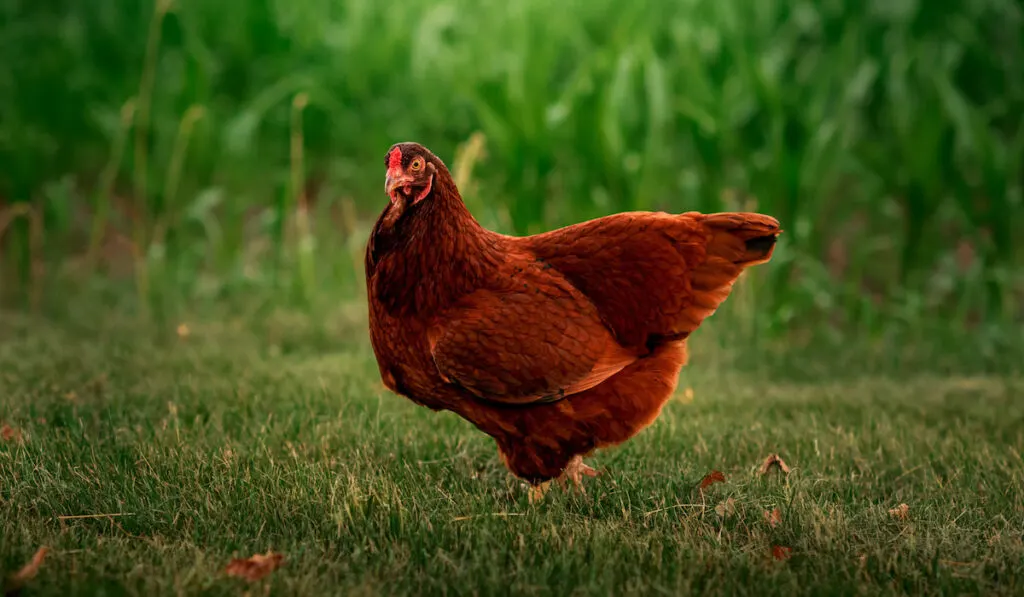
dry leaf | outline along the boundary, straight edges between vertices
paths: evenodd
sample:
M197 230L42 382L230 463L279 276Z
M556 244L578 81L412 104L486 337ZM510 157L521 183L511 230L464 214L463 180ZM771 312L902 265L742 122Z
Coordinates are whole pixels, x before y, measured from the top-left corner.
M772 467L777 466L783 473L789 475L790 469L788 466L781 458L778 454L770 454L763 462L761 468L761 474L766 475L771 471Z
M909 511L909 507L906 503L902 503L896 507L889 510L890 516L901 519L906 519L908 515Z
M186 323L182 323L177 326L177 335L182 338L188 337L190 334L190 329Z
M735 503L734 499L730 497L716 506L715 511L720 517L725 518L735 513Z
M772 555L775 560L781 561L786 560L790 558L792 553L792 548L790 547L776 545L772 547Z
M716 483L723 483L726 481L723 473L714 469L702 479L699 488L703 490Z
M265 554L256 554L247 559L236 558L231 560L225 570L226 575L243 578L251 582L262 579L274 570L283 564L283 555L269 551Z
M23 440L20 429L12 427L5 423L0 429L0 440L19 442Z
M776 508L771 511L764 511L763 514L766 521L772 528L774 528L781 523L781 514L780 509Z
M48 552L48 548L44 546L39 548L28 563L24 565L21 569L10 577L7 589L10 592L19 589L36 576Z

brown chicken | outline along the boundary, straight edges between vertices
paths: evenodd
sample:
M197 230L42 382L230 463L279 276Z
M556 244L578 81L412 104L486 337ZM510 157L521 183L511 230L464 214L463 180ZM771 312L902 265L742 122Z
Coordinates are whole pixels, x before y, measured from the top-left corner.
M551 479L569 480L582 489L581 476L598 474L581 459L598 448L622 443L653 422L673 392L686 357L686 339L727 297L743 269L770 260L780 229L777 219L755 213L673 214L646 212L620 213L533 236L511 237L484 229L468 211L445 164L431 152L417 143L400 143L387 152L385 189L390 201L373 228L365 255L371 341L383 382L391 390L429 409L453 411L496 440L501 458L512 473L532 484L531 499L544 493Z

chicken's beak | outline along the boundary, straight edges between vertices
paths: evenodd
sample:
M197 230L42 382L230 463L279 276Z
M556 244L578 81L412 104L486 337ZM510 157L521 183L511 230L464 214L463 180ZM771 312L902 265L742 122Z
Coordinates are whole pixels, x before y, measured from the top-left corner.
M392 170L389 170L386 175L385 186L385 191L387 195L391 196L394 190L400 186L411 182L412 178L401 174Z

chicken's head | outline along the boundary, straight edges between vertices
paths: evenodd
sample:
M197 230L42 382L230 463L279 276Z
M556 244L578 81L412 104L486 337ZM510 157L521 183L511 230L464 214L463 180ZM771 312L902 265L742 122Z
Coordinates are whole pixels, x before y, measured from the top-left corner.
M405 207L416 204L428 197L433 190L437 168L433 162L437 159L426 149L416 143L401 143L391 146L385 158L386 171L385 190L393 204Z

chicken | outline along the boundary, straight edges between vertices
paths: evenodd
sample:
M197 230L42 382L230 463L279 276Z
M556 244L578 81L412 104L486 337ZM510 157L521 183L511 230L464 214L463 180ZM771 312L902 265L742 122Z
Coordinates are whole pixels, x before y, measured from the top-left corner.
M687 337L723 303L743 269L770 260L780 229L777 219L756 213L680 214L637 212L615 214L533 236L511 237L485 229L470 215L445 164L431 152L415 142L392 145L385 158L388 203L374 226L366 248L365 263L371 341L383 383L390 390L434 411L453 411L496 440L500 457L512 473L530 484L532 498L544 493L554 478L582 488L581 478L598 474L581 460L596 449L623 443L653 422L672 393L687 356Z

